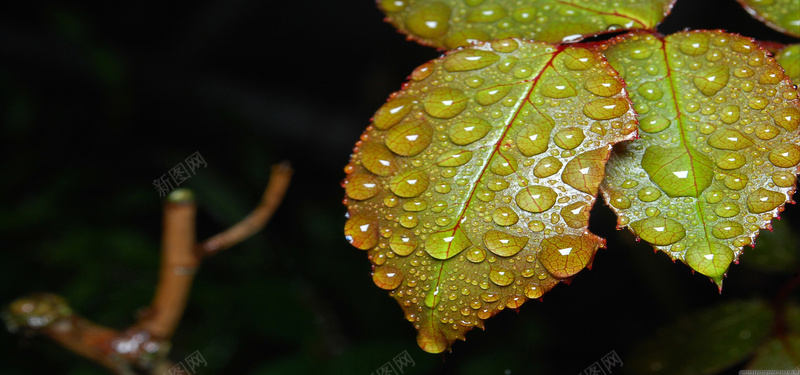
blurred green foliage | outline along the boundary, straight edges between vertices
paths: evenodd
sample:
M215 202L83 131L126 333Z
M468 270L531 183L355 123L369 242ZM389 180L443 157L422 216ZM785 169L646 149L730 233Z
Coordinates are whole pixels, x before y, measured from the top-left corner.
M209 164L180 186L194 189L199 206L198 235L205 239L239 220L257 203L273 163L290 159L297 172L283 205L265 230L244 243L205 261L199 273L169 358L178 361L198 349L209 364L198 374L371 374L405 350L416 363L404 373L513 374L580 373L613 349L626 364L635 359L633 350L665 324L696 311L736 300L769 300L797 271L797 231L800 215L796 206L789 206L775 232L760 236L756 250L746 249L743 264L762 254L773 259L730 268L721 296L709 279L654 253L648 245L636 243L627 231L615 232L613 216L606 207L595 207L591 231L608 238L608 249L599 251L592 271L581 273L570 286L559 286L540 302L529 302L516 313L506 311L487 323L487 330L468 333L468 343L456 343L451 354L437 356L424 353L416 346L415 333L394 301L371 283L368 259L344 240L341 179L351 148L375 110L415 66L436 56L435 52L406 41L385 23L372 2L270 2L213 0L205 2L105 4L98 6L85 1L8 3L0 6L0 239L5 256L0 265L0 304L31 292L48 291L63 295L78 313L101 324L121 329L134 321L136 311L150 302L157 277L161 226L161 200L151 183L197 150ZM102 374L106 371L48 341L0 332L0 373L10 375L39 373ZM680 1L661 29L665 33L685 28L723 28L762 39L788 41L746 15L732 0L700 2ZM745 357L724 370L731 374L746 363Z

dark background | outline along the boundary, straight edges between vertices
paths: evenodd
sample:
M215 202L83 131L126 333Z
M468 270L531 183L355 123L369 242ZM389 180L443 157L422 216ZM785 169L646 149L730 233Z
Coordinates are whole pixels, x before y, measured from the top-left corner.
M631 352L660 326L693 311L735 299L770 298L793 274L748 265L748 258L772 245L797 253L789 228L799 228L798 207L787 206L778 233L762 235L757 250L747 248L741 264L730 267L723 294L706 278L636 242L628 231L615 232L615 218L602 203L593 210L592 231L608 239L608 249L599 251L593 270L582 272L570 286L560 286L545 296L544 302L530 301L517 312L504 312L487 322L487 331L474 330L447 355L430 355L418 349L413 328L393 299L372 284L367 256L344 240L343 171L354 144L376 110L414 68L440 53L407 41L388 24L372 1L289 1L211 0L196 2L133 2L99 5L84 1L5 2L0 7L0 260L0 305L31 292L50 291L65 296L79 313L99 323L120 329L134 322L136 310L148 304L157 280L162 202L151 182L198 150L209 165L182 185L194 189L199 203L198 236L205 239L238 221L257 203L272 164L289 159L297 171L285 201L268 227L247 242L207 260L198 274L183 321L176 332L171 357L176 362L198 349L209 363L198 374L370 374L405 350L416 363L405 374L577 374L612 350L625 362L633 359ZM48 341L0 332L0 374L104 374L104 370ZM793 41L750 18L733 0L705 1L680 0L659 31L666 34L689 28L719 28L766 40Z

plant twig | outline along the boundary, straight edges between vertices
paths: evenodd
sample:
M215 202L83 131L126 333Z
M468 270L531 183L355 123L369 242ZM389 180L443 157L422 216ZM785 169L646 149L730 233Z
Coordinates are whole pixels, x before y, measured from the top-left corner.
M208 239L199 245L197 249L198 255L201 258L212 255L237 244L263 228L272 216L282 200L288 187L293 171L288 162L283 162L273 166L271 172L269 183L263 195L260 203L251 213L239 222L228 229Z
M172 366L165 357L170 347L169 342L183 314L194 276L203 258L235 245L262 229L272 216L285 195L293 171L288 162L273 166L270 180L259 204L252 213L230 228L197 246L195 232L196 207L192 193L185 189L178 189L170 193L164 206L161 265L158 282L152 303L146 311L140 315L138 322L122 332L98 325L75 314L63 298L52 294L43 293L21 298L11 303L1 316L11 332L22 330L28 333L42 334L77 354L94 361L121 375L134 375L134 368L149 373L160 373Z

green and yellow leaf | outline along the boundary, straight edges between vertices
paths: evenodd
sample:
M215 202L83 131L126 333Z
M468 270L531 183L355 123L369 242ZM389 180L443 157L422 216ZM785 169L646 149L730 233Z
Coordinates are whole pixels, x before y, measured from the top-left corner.
M619 1L601 0L590 1L582 0L434 0L378 0L379 7L387 16L386 20L391 23L400 31L421 44L450 49L477 41L485 41L513 37L523 38L553 43L573 42L588 36L623 29L654 29L670 11L675 0L655 0L629 1L619 5Z
M354 246L367 252L374 266L373 279L376 285L391 292L418 331L418 345L428 352L441 352L474 327L505 308L519 308L526 300L537 298L591 264L594 254L605 242L587 231L588 220L612 145L635 137L636 121L621 80L599 53L579 46L569 47L509 39L459 49L417 68L401 91L394 93L378 111L353 152L344 183L349 217L344 232Z
M738 0L745 10L755 18L763 22L773 29L796 37L800 37L800 3L796 0Z
M793 44L785 47L778 52L775 57L778 62L784 69L786 74L792 81L796 85L800 85L800 44Z
M663 38L647 33L632 33L616 39L606 46L605 56L624 78L639 118L641 138L628 144L609 159L602 189L605 199L619 216L619 225L631 228L637 235L674 259L679 259L695 270L710 277L721 287L722 278L730 263L738 259L744 246L752 244L760 228L769 228L770 220L776 217L794 192L800 159L800 103L797 91L778 64L751 39L716 31L693 31L674 34Z

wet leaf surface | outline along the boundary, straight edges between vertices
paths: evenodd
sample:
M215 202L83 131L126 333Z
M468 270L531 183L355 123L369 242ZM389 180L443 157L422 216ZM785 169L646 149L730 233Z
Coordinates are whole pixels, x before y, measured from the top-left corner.
M374 267L373 280L378 287L389 290L418 331L418 345L428 352L442 352L473 327L483 327L483 321L506 308L517 308L528 299L538 298L561 281L566 281L592 262L595 252L605 241L587 231L589 212L594 202L612 144L634 138L636 125L630 103L618 77L599 53L578 46L566 47L509 39L454 51L414 70L409 81L380 108L355 148L344 183L349 217L344 232L354 246L367 252Z
M586 36L624 29L654 29L671 9L674 0L655 0L622 2L609 0L590 1L536 0L521 1L503 0L442 0L438 1L420 0L379 0L378 5L387 16L386 20L410 38L422 44L449 49L466 45L472 41L485 41L513 37L523 38L553 43L578 41Z
M738 0L748 13L757 19L763 22L773 29L796 37L800 37L800 4L795 0Z
M613 155L607 167L607 177L602 186L604 197L619 217L619 225L631 228L637 235L674 259L679 259L697 271L712 278L721 287L723 277L730 263L738 259L744 246L752 244L760 228L769 228L770 221L778 215L794 192L800 157L800 107L797 91L778 65L750 39L720 32L698 31L673 34L663 39L648 33L630 34L614 40L604 53L625 79L639 118L641 138L628 144Z

